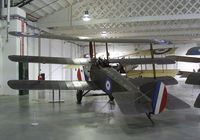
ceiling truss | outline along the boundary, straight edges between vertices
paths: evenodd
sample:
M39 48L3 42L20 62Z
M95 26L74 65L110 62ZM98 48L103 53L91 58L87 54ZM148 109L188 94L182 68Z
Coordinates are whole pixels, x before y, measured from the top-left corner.
M44 27L51 29L51 32L58 33L62 33L74 36L78 36L101 37L100 34L103 30L108 32L108 37L124 37L128 38L139 37L155 37L166 36L170 37L175 36L198 36L200 29L200 1L196 0L129 0L56 0L35 0L28 5L24 6L24 9L30 14L38 18L39 18L39 26ZM51 15L63 9L68 9L71 7L72 9L72 13L64 13L65 14L69 14L70 19L63 20L59 22L55 19L50 22L44 22ZM83 15L86 10L88 10L91 17L93 19L89 22L83 22L81 19ZM62 17L65 15L59 15Z

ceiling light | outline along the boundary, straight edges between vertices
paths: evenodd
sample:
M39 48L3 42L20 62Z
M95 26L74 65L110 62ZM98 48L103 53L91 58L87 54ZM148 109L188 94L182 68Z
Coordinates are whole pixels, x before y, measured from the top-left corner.
M102 32L101 33L102 38L103 37L107 37L107 33L108 32L104 31Z
M83 21L87 21L86 22L91 20L90 15L89 17L89 13L86 9L84 16L82 18Z
M81 36L77 37L81 40L91 39L89 37Z

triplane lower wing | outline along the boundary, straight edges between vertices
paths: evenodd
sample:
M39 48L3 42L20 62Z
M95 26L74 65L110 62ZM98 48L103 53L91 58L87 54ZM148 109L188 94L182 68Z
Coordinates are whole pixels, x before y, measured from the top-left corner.
M14 89L23 90L56 90L99 90L99 89L93 82L85 81L72 81L74 82L68 81L60 81L44 80L10 80L9 82L8 80L8 85Z

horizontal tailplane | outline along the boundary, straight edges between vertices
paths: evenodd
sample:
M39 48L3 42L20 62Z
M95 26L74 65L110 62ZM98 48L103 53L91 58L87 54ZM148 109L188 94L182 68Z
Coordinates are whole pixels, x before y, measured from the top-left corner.
M194 107L199 108L200 108L200 94L199 94L194 104Z
M200 85L200 73L198 72L192 72L194 73L190 73L187 78L185 82L186 84L199 85Z

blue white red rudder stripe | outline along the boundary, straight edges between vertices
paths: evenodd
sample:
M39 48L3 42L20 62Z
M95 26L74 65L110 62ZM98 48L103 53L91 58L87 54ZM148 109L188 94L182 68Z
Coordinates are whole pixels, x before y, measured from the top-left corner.
M82 81L83 80L82 77L80 68L78 68L77 73L77 77L78 81Z
M160 81L157 81L156 86L154 92L152 96L152 114L156 114L155 115L160 113L165 109L167 102L167 93L168 95L166 87L164 83Z
M77 69L77 80L80 81L88 81L89 79L87 75L83 69L83 67L82 69L81 67Z

